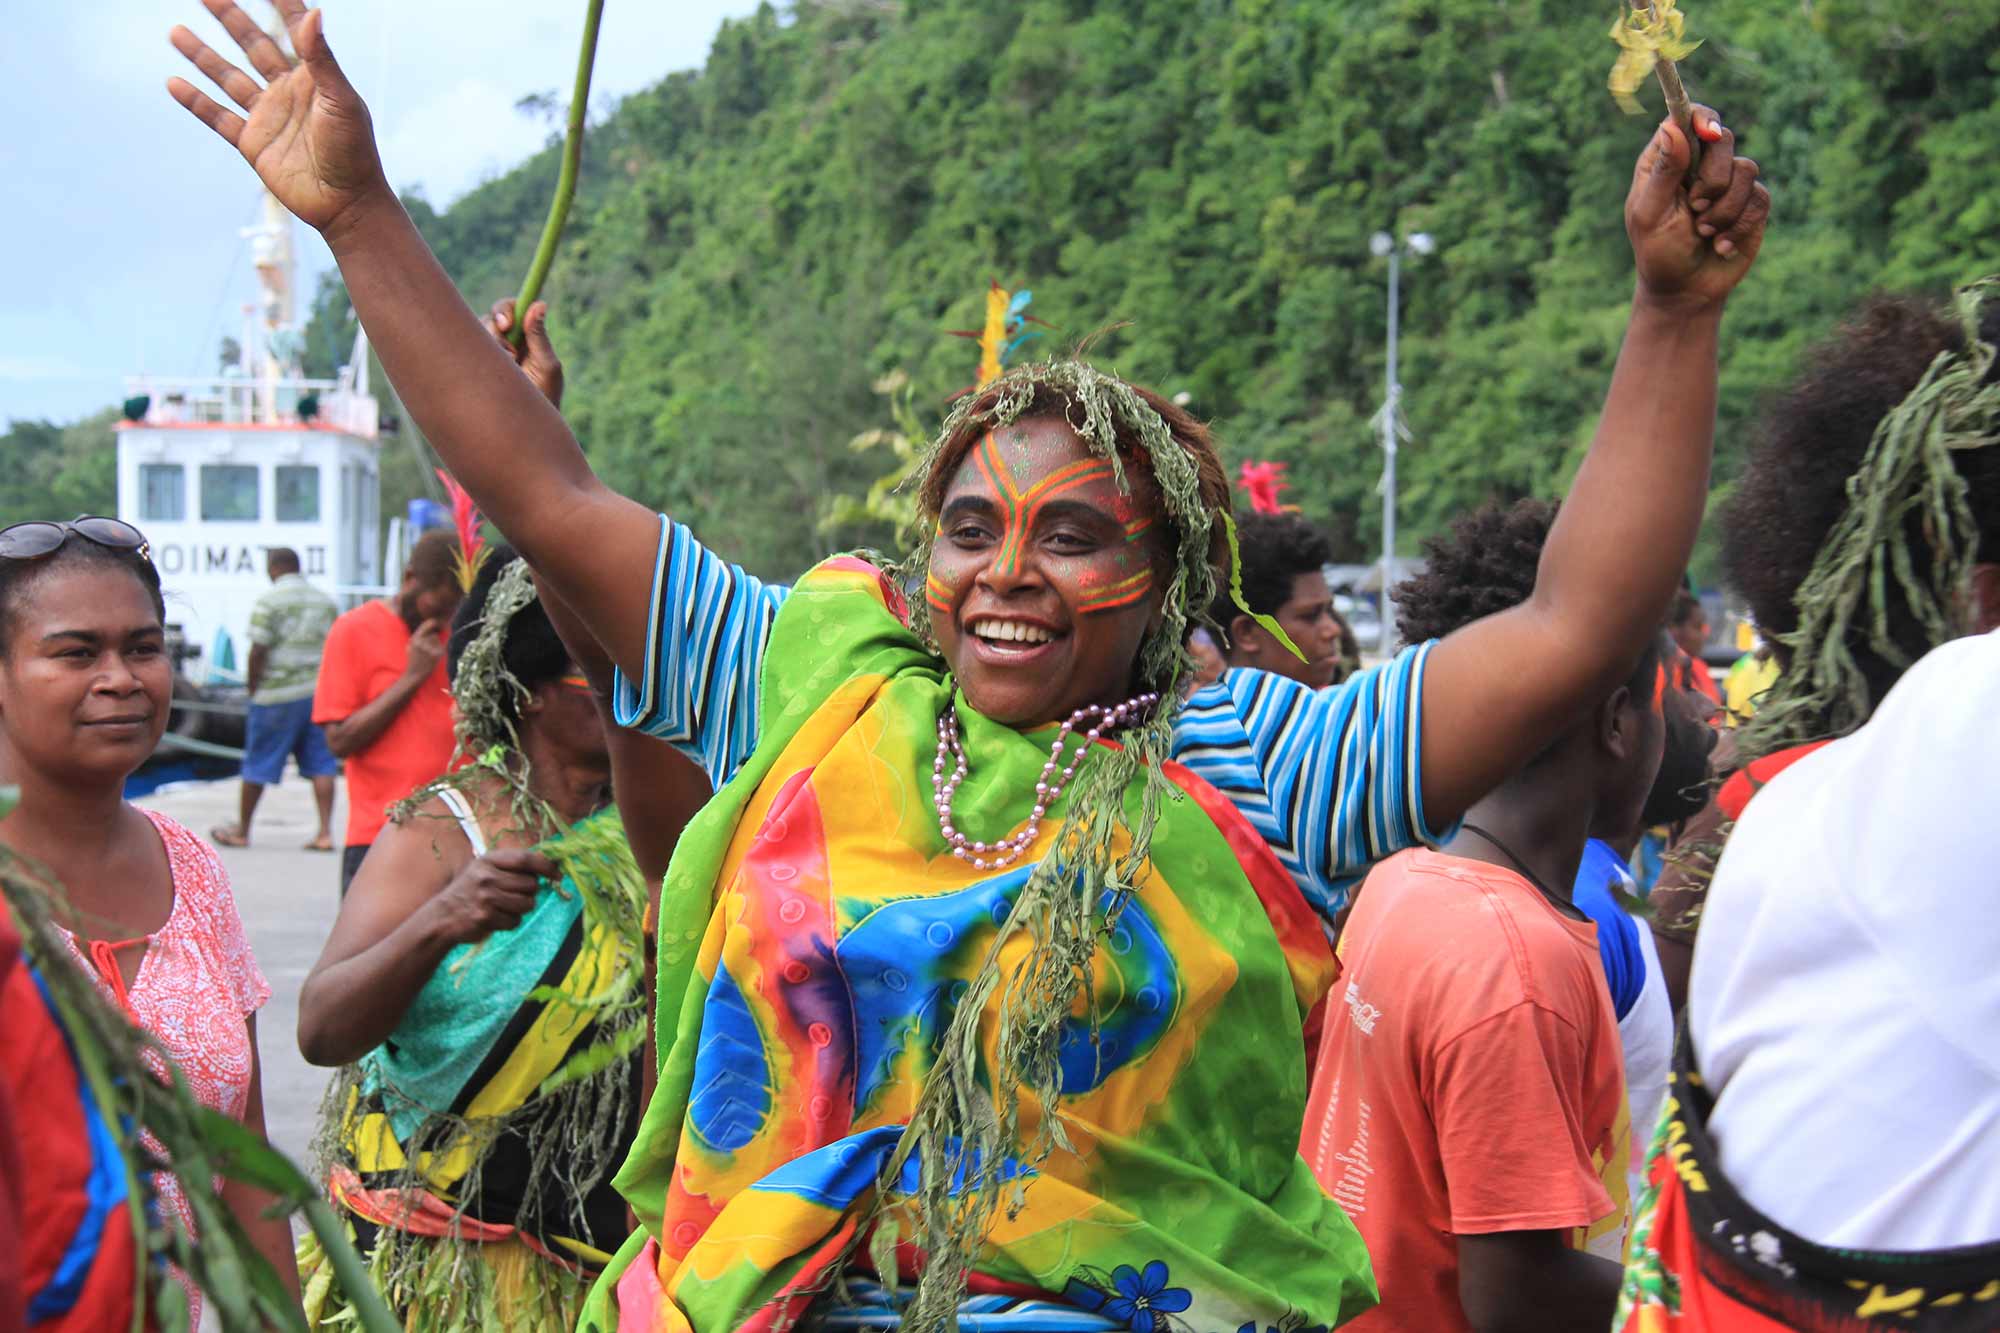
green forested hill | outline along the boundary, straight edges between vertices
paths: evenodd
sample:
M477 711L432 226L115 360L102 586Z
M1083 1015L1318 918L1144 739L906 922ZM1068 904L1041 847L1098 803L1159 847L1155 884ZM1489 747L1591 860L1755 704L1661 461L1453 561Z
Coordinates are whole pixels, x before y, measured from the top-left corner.
M1403 525L1409 540L1480 497L1558 490L1591 431L1631 286L1619 206L1650 120L1620 115L1604 88L1616 0L831 0L760 12L723 28L707 65L626 100L591 136L584 186L549 292L572 386L566 410L611 484L687 519L715 547L765 573L790 574L833 544L887 538L882 532L816 530L831 493L859 490L884 461L847 450L855 432L887 421L871 380L904 367L929 417L973 377L973 349L940 331L977 325L987 279L1034 290L1034 310L1072 339L1118 321L1093 355L1216 420L1233 456L1289 460L1299 502L1363 558L1377 540L1378 451L1368 423L1381 398L1384 271L1367 241L1380 228L1432 231L1440 252L1406 269L1404 383L1414 442L1403 452ZM1723 355L1722 485L1764 395L1858 295L1880 284L1937 291L2000 262L2000 4L1993 0L1688 0L1692 30L1707 42L1685 65L1695 95L1716 105L1771 181L1778 214L1760 269L1733 305ZM553 148L438 214L419 207L420 221L476 306L512 292L526 266L555 174ZM330 348L339 298L329 292L315 344Z

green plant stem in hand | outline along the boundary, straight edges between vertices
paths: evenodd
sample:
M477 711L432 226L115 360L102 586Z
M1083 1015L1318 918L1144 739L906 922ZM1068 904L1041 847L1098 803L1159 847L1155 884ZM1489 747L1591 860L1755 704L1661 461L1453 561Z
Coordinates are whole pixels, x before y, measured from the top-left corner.
M523 316L513 322L506 336L517 347L523 344L526 311L539 294L552 263L575 192L581 161L584 130L603 0L588 0L584 31L569 110L562 163L556 192L533 260L514 307Z

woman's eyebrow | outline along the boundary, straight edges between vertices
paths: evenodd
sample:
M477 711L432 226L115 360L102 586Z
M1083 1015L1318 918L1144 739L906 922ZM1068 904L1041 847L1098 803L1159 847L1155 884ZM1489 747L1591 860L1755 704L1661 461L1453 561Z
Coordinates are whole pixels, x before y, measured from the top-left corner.
M968 494L951 499L944 505L940 515L940 522L959 513L973 513L985 515L997 512L997 506L987 497L975 494Z
M1038 517L1044 520L1068 519L1113 526L1119 525L1118 517L1105 508L1085 501L1070 499L1055 499L1036 506Z

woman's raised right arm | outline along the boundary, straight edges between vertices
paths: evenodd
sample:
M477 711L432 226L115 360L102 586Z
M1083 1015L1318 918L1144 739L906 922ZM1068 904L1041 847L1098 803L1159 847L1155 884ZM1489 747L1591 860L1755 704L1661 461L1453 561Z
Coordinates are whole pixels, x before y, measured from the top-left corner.
M298 0L275 0L303 63L294 67L276 43L230 0L202 0L230 33L264 83L223 59L183 26L172 30L172 43L247 114L238 115L178 77L168 81L172 96L242 154L275 198L325 237L340 267L356 312L400 397L447 466L485 512L581 617L622 670L637 678L646 663L649 597L661 526L656 515L609 489L595 477L560 415L514 367L461 298L390 189L380 163L366 106L342 73L324 38L322 13Z

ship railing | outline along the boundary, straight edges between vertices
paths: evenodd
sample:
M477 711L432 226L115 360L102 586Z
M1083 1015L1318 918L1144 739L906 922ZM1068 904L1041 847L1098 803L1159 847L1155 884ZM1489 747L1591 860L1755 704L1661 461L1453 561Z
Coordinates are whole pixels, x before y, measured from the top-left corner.
M247 377L171 377L141 376L126 378L126 419L133 424L158 427L218 425L299 427L309 421L364 438L375 438L379 429L379 405L372 395L356 391L347 381L309 378L254 379Z

